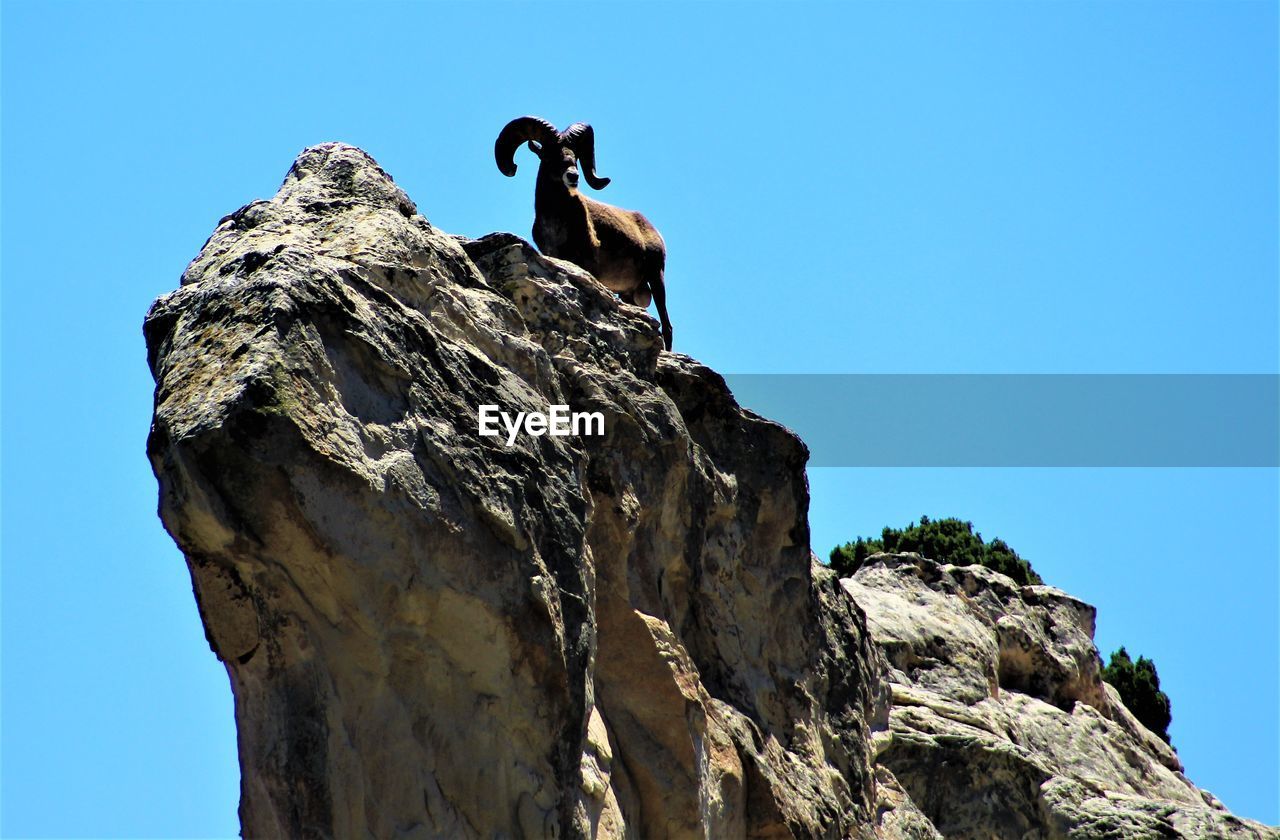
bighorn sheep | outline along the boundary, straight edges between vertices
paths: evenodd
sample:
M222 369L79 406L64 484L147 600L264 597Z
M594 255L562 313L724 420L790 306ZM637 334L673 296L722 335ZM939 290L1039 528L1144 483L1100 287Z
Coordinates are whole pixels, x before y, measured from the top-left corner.
M502 129L495 143L495 159L502 174L513 177L517 170L513 155L523 142L540 158L535 191L534 243L544 254L572 262L588 271L625 302L647 307L651 299L656 305L667 350L672 347L673 331L667 313L664 281L665 245L656 228L640 213L610 206L586 197L578 191L580 160L587 184L599 191L611 181L595 174L594 133L591 125L576 123L559 133L551 123L536 117L524 116L511 121Z

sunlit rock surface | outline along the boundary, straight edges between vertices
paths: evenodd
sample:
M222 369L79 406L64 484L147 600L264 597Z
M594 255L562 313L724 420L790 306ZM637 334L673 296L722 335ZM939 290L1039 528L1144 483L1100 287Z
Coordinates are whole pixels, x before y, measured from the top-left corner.
M1157 838L1276 837L1278 832L1231 816L1215 798L1190 783L1174 750L1131 716L1112 687L1100 680L1101 662L1093 643L1094 608L1051 586L1020 586L1008 577L979 566L959 567L940 564L913 554L876 554L842 585L865 612L872 635L887 654L892 695L889 729L874 735L877 765L894 777L941 835L948 838Z
M572 265L547 259L510 234L464 242L435 230L372 158L352 147L329 144L304 151L276 196L226 216L173 293L156 301L145 328L158 390L149 453L161 485L161 518L187 557L209 641L230 672L239 731L243 831L249 837L872 837L875 815L868 718L885 712L882 667L852 600L809 555L804 445L784 428L738 408L719 375L686 357L664 352L656 324ZM603 437L479 437L476 410L484 403L527 412L558 404L605 415Z
M242 826L245 837L568 838L823 838L1276 836L1232 816L1186 781L1171 750L1133 720L1099 679L1090 608L1050 587L1022 587L981 568L958 569L907 556L881 558L842 583L809 553L804 445L786 429L739 407L717 373L663 347L656 323L570 264L546 258L509 233L469 242L437 231L366 153L328 143L302 152L276 195L224 217L175 290L155 303L144 326L157 392L148 452L160 484L160 517L186 557L209 643L230 672L239 738ZM514 414L559 405L604 415L603 436L480 437L477 410L488 403Z

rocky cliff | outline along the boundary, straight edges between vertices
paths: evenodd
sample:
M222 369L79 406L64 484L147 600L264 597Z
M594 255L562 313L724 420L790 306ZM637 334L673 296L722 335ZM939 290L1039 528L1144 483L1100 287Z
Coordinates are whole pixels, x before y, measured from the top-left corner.
M156 301L144 325L157 396L148 452L160 485L160 517L186 556L207 638L232 679L242 775L240 816L246 837L1125 837L1278 836L1232 816L1182 777L1175 754L1132 719L1098 677L1090 608L1051 587L1021 587L984 569L946 567L915 556L882 556L841 582L809 553L804 444L784 428L739 407L715 371L664 350L655 322L570 264L543 257L511 234L466 241L436 231L373 159L351 146L328 144L304 150L273 199L254 202L224 218L173 292ZM480 405L515 413L563 405L604 417L603 435L478 435Z
M1093 642L1094 608L1050 586L1025 586L983 567L942 565L914 554L875 555L842 585L865 612L871 634L887 656L892 697L889 729L873 734L877 767L892 773L940 836L971 838L1161 838L1278 837L1280 832L1232 816L1214 796L1193 786L1172 748L1140 724L1121 702L1116 690L1099 678L1101 662Z

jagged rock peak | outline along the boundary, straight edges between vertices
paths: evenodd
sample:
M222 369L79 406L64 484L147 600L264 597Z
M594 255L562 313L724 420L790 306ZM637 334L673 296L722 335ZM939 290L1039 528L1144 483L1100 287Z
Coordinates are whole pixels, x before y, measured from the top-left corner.
M242 774L241 818L246 836L597 837L873 836L875 817L869 734L871 718L885 716L883 664L853 603L808 553L806 449L787 429L740 409L718 375L684 356L664 352L656 324L570 264L545 258L510 234L465 241L435 231L373 160L355 148L328 144L304 151L276 196L226 216L183 276L183 285L153 306L145 329L158 390L149 453L161 487L161 517L187 558L210 644L229 669L235 698ZM477 408L486 404L527 411L560 404L605 418L600 436L492 438L477 435Z
M154 303L144 327L157 392L148 453L160 485L160 518L185 555L208 641L231 675L242 774L240 816L245 837L592 838L1276 837L1271 830L1235 818L1182 777L1176 755L1130 717L1098 675L1090 607L1050 587L1022 587L983 568L956 569L913 556L880 557L842 583L809 552L807 449L790 431L739 407L718 373L663 347L657 324L572 264L544 257L510 233L468 240L438 232L366 152L335 142L304 150L275 196L225 216L173 291ZM479 407L530 412L558 405L603 419L601 435L479 435Z

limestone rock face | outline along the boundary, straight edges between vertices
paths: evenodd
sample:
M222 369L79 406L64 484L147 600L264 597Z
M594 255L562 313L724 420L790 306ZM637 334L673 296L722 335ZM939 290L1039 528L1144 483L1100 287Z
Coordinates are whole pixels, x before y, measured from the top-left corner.
M888 708L882 660L854 603L808 551L806 447L788 430L738 407L720 376L686 357L664 352L656 323L571 264L545 258L513 235L465 241L437 232L371 157L350 146L327 144L304 151L274 198L252 203L223 219L174 292L155 302L144 327L157 390L148 452L161 487L160 516L187 558L209 642L230 672L239 733L242 832L249 837L873 837L878 797L868 731ZM478 408L487 404L513 414L559 405L604 416L603 436L479 436Z
M881 556L842 582L809 552L806 447L786 429L739 407L720 376L688 357L664 351L657 324L573 265L545 257L509 233L468 241L439 232L365 152L331 143L303 151L273 199L254 202L223 218L174 291L154 303L144 327L157 392L148 453L160 485L160 518L185 555L210 646L227 667L236 703L243 835L255 838L1002 838L1277 837L1271 830L1235 818L1184 778L1176 754L1133 719L1099 678L1092 608L1051 587L1022 587L986 569L943 566L913 555ZM480 435L479 410L486 404L512 415L562 406L603 419L602 435Z
M840 582L865 612L872 635L887 653L892 696L889 728L873 736L879 772L889 772L941 836L948 838L1256 838L1280 836L1280 832L1234 817L1211 795L1198 789L1186 777L1175 751L1131 716L1112 687L1100 680L1101 662L1093 643L1094 608L1050 586L1023 586L985 567L943 565L915 554L874 555L851 577Z

